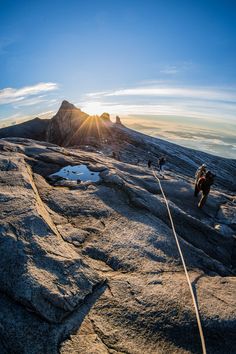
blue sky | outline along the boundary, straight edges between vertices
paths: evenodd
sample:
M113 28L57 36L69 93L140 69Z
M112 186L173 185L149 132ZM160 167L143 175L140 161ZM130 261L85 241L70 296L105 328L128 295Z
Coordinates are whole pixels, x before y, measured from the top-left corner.
M216 121L236 121L236 0L121 0L117 1L89 0L46 0L39 1L33 0L0 0L0 120L37 116L50 116L57 110L61 100L65 98L81 107L89 113L100 113L105 110L113 114L128 115L138 114L186 117Z

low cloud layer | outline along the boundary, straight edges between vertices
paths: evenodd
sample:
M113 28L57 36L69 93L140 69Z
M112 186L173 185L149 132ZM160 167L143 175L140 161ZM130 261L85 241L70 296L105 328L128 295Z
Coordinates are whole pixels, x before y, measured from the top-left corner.
M226 125L222 122L217 123L209 121L198 120L189 118L169 116L129 116L122 119L123 123L127 126L142 133L167 140L181 145L210 153L228 158L232 158L236 159L236 124L230 124Z

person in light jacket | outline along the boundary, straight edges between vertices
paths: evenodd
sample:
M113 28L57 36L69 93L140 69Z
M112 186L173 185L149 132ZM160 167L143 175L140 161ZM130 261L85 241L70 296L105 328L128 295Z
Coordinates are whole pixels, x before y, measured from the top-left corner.
M195 187L194 196L197 197L199 192L198 187L198 182L201 177L205 176L206 172L206 165L204 164L202 164L197 170L195 174Z

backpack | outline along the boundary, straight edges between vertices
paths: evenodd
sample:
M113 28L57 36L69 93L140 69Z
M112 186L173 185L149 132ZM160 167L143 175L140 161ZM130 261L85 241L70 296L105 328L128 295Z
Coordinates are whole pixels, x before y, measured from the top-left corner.
M202 187L206 179L205 176L203 176L199 178L197 185L197 187L199 191L202 190Z
M199 179L201 177L205 174L204 170L201 170L201 167L199 167L195 174L195 178Z

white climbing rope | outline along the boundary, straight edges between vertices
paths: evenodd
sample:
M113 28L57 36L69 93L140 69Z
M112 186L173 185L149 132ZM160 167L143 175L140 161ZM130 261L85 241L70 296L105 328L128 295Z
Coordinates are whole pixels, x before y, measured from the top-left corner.
M167 199L163 190L160 179L158 177L155 171L153 169L153 174L154 176L157 180L159 184L161 192L165 201L172 229L175 239L180 256L183 266L187 280L192 298L195 311L201 341L202 349L203 354L207 354L206 349L205 340L202 327L200 316L195 296L193 290L192 285L190 280L185 262L179 242L178 237L176 233L174 224Z

